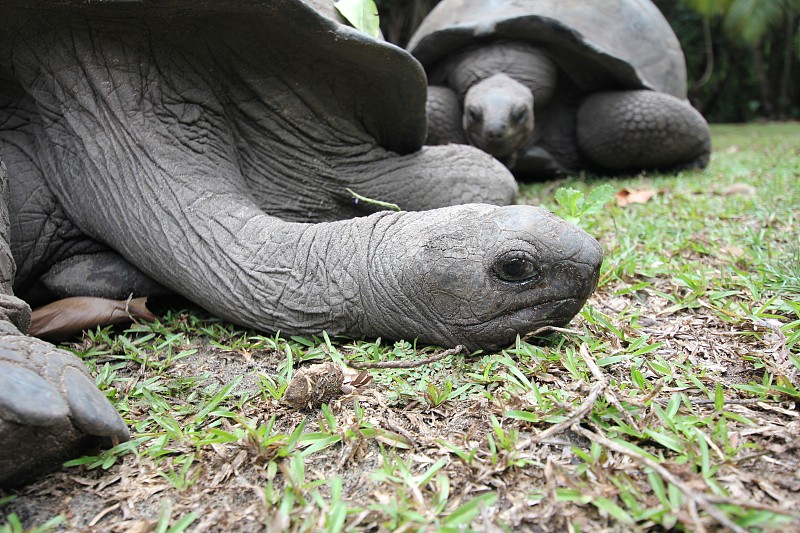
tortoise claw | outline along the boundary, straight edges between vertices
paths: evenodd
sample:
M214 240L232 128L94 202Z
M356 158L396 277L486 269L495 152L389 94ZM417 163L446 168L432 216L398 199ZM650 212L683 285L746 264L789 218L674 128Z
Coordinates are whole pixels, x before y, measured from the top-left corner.
M20 367L9 362L0 360L0 417L10 422L35 426L50 426L67 417L69 413L69 407L60 394L50 383L28 368Z
M67 367L62 376L62 382L74 424L85 433L92 435L111 437L120 440L126 440L130 438L129 430L117 412L95 385L85 374L75 367Z
M41 340L20 335L0 335L0 487L20 486L36 476L57 468L66 460L77 457L96 446L107 446L130 438L128 428L104 395L96 386L77 357Z

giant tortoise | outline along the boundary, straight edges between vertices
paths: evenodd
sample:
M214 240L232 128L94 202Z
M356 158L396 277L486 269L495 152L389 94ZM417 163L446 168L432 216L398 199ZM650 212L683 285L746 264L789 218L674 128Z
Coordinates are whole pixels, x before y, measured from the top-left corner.
M648 169L669 170L705 166L709 161L710 137L706 121L686 100L686 66L680 44L665 18L650 0L442 0L426 18L408 43L408 48L425 66L431 85L429 93L430 129L428 144L467 142L484 150L506 163L518 177L527 178L589 170L610 174Z
M595 288L602 255L598 243L582 231L534 206L509 206L517 185L505 167L478 149L462 146L422 147L426 131L424 70L408 52L341 24L329 4L297 0L146 0L137 2L100 0L5 1L0 47L0 251L0 485L19 484L90 446L129 438L128 429L75 357L41 340L23 335L31 313L24 299L43 301L85 295L113 298L173 291L240 325L288 334L335 334L402 339L473 349L495 349L542 325L567 323ZM381 210L371 199L398 204L405 212Z

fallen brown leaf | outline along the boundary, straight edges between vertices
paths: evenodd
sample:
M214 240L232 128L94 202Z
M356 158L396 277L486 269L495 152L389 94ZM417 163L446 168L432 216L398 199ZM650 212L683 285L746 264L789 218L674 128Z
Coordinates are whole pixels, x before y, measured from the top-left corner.
M621 207L633 203L647 203L657 192L655 189L633 189L621 188L616 194L616 204Z
M754 195L756 192L756 188L748 184L742 183L734 183L724 188L722 192L723 196L731 196L735 195L750 196Z
M146 306L147 297L135 298L128 300L115 300L93 297L72 297L56 301L34 310L31 317L31 323L28 333L33 336L52 341L60 341L65 340L85 329L113 324L129 322L138 319L149 321L154 321L157 317L150 312Z

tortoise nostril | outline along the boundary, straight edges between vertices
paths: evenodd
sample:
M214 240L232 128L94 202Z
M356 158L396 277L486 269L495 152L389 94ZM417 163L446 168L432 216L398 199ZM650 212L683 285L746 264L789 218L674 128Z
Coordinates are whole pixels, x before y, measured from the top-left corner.
M496 141L501 140L505 137L506 129L506 125L497 125L486 129L485 133L488 140Z

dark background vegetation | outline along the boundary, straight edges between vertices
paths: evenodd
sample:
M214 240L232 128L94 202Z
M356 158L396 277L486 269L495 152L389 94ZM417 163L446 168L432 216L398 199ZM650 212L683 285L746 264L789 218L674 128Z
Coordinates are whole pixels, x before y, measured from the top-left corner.
M787 120L800 118L800 0L653 0L669 21L681 41L687 62L690 101L712 122L741 122L757 120ZM437 4L439 0L377 0L384 37L402 47L427 13Z

